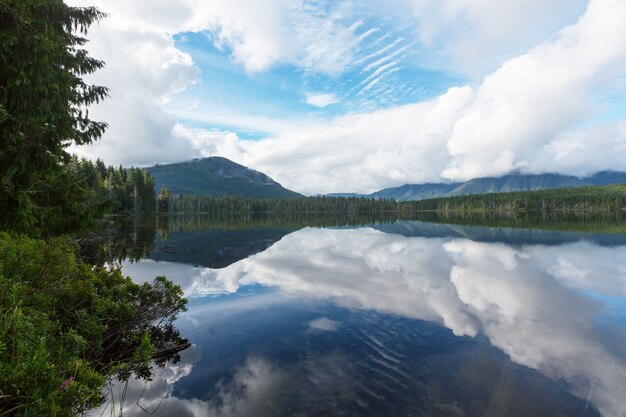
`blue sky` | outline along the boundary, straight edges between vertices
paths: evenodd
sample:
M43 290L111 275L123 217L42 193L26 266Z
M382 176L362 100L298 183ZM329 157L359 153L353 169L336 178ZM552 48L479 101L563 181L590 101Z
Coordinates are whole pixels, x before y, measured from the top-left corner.
M251 73L232 59L232 49L228 47L218 48L210 33L199 33L189 32L176 34L173 39L177 48L190 55L201 72L193 87L181 92L167 108L179 116L179 120L187 125L199 128L234 131L241 139L260 139L272 133L261 126L242 126L236 123L224 123L219 116L211 115L210 110L198 115L198 109L217 109L221 112L250 115L275 120L297 120L309 118L326 119L353 112L368 111L426 100L440 95L450 87L467 82L467 76L450 71L420 66L420 49L415 44L410 28L400 31L382 29L371 21L359 23L355 31L361 45L358 53L343 72L330 74L303 69L291 64L278 64L263 72Z
M87 80L110 87L112 97L90 110L92 116L109 122L109 129L100 142L74 150L89 158L103 157L108 163L144 166L218 154L265 173L287 187L306 194L333 192L366 192L407 183L456 181L517 171L530 173L559 172L582 176L603 169L626 170L626 24L626 3L621 0L392 0L381 2L373 0L194 0L110 1L68 0L73 5L96 5L110 16L89 31L88 52L106 62L106 67Z

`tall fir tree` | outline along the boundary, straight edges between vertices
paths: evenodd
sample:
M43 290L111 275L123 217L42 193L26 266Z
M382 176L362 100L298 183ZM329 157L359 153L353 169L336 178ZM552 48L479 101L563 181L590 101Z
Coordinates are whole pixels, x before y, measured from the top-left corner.
M82 8L68 6L61 0L0 0L0 229L23 231L41 230L43 234L57 222L62 223L71 217L73 222L84 208L81 204L83 193L72 169L66 147L71 144L88 144L101 137L107 125L90 119L87 107L104 99L109 91L106 87L86 84L81 77L103 67L103 62L89 56L83 48L88 27L103 18L104 14L92 7Z

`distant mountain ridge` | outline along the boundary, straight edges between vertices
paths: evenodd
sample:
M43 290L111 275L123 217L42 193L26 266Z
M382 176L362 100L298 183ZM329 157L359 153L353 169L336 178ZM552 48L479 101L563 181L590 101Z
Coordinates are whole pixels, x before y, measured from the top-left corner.
M557 174L511 174L499 177L489 177L474 179L465 182L414 184L406 184L402 186L384 189L362 196L372 198L389 198L401 201L419 200L442 197L517 191L526 191L546 189L581 187L591 185L605 185L626 183L626 172L612 171L601 171L590 176L581 178L573 176Z
M222 157L206 157L178 163L164 164L159 164L145 169L154 177L157 192L165 185L173 194L205 194L215 196L236 195L254 198L286 198L301 197L302 195L285 188L265 174L246 167Z

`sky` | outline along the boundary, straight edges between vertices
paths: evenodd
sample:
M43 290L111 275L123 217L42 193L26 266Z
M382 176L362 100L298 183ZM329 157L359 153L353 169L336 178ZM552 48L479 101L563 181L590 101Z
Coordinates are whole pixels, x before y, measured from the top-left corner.
M90 109L91 119L106 121L110 126L99 142L70 150L91 159L99 157L109 164L147 166L218 155L263 172L290 189L309 195L334 192L368 192L409 183L459 181L514 172L531 173L557 172L581 176L604 169L626 170L626 1L617 0L367 0L66 0L71 6L96 6L110 16L90 28L86 48L92 56L105 61L105 68L85 77L88 82L110 87L110 98Z

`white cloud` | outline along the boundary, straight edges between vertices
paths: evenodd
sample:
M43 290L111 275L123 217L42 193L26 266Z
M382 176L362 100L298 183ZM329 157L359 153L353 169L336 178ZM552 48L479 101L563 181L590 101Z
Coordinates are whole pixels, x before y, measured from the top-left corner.
M104 137L90 146L71 149L81 154L93 158L99 157L108 162L145 165L157 162L170 162L192 158L197 153L187 138L176 135L174 129L177 123L176 118L163 110L161 104L175 94L194 82L200 71L193 65L191 57L175 48L171 38L164 34L117 28L114 20L108 18L90 31L90 52L92 56L106 61L105 67L96 73L85 77L87 82L104 85L110 89L110 97L90 110L91 119L105 121L110 125Z
M568 130L559 135L545 146L543 150L539 150L535 158L529 162L529 170L538 171L547 166L552 166L554 170L572 173L578 175L583 175L597 171L610 169L619 171L624 170L623 162L626 155L626 120L615 120L590 127Z
M357 27L347 4L341 2L334 8L327 10L311 2L304 0L264 0L252 2L244 0L231 0L233 1L189 2L193 17L186 30L198 31L207 30L217 45L231 50L233 59L244 66L251 73L266 70L276 64L287 63L311 72L335 75L340 73L348 66L360 40L355 32Z
M168 110L174 115L179 118L212 125L225 126L230 126L246 130L269 133L279 132L286 125L292 122L288 120L268 117L246 113L239 112L214 106L203 105L199 104L186 107L183 105L172 105L168 104ZM189 129L199 133L202 130L189 128Z
M171 34L186 32L205 32L215 45L228 50L234 60L242 65L250 72L258 72L280 63L288 63L312 72L335 74L342 72L349 63L361 39L355 33L358 25L353 16L349 3L340 2L333 8L327 9L305 0L263 0L251 2L244 0L216 1L187 0L176 2L161 0L155 1L137 0L130 3L122 0L110 0L98 7L110 14L109 19L116 28L132 31ZM94 1L80 0L70 0L70 5L93 5Z
M595 0L590 3L587 11L575 25L563 29L556 40L539 45L527 53L507 61L495 72L487 77L475 91L474 99L455 123L454 130L448 141L448 148L452 157L450 165L442 175L447 178L461 180L487 175L501 175L513 169L528 167L541 154L541 150L565 130L589 117L592 113L589 96L594 92L602 89L603 85L615 74L623 74L626 69L626 43L620 40L626 38L626 26L622 24L626 16L626 3L618 0Z
M573 22L583 11L588 0L510 0L506 1L492 0L411 0L414 15L419 23L419 40L426 46L443 55L436 64L452 67L461 72L481 72L497 66L502 60L517 54L543 41L565 25Z
M306 94L306 98L305 102L310 105L321 108L323 108L332 104L338 103L340 101L338 97L334 94L330 93L324 93L322 94Z

